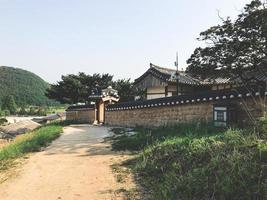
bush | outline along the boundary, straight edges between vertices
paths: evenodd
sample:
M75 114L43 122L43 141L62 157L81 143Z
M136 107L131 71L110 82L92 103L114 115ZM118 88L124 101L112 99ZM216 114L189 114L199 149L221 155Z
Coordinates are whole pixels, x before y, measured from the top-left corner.
M3 112L0 108L0 117L5 115L4 110Z
M21 115L27 115L27 112L25 106L22 106L19 111L18 114Z
M9 116L10 115L10 111L9 110L5 110L3 111L4 115L5 116Z
M0 126L3 125L8 122L8 120L4 118L0 118Z

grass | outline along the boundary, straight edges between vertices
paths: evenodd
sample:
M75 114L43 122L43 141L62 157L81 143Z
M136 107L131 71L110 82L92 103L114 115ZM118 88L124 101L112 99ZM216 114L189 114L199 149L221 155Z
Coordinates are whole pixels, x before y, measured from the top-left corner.
M59 124L50 124L42 127L36 130L17 137L11 143L4 147L0 149L0 170L4 170L7 169L10 164L14 159L22 157L27 153L39 151L41 147L45 147L55 139L61 135L59 134L63 131L62 127L62 125L58 123Z
M205 135L210 135L219 134L223 132L224 130L215 127L208 123L196 122L198 123L186 124L178 124L174 126L165 126L154 129L150 129L146 128L138 127L132 130L121 128L113 128L111 131L115 134L112 138L112 146L113 150L117 150L118 151L122 150L139 151L152 144L167 140L168 139L178 137L189 137L193 135L195 137L201 137Z
M163 127L152 130L138 128L134 130L135 134L129 134L125 131L120 130L120 134L115 134L112 144L114 150L130 150L134 151L138 150L138 158L132 161L132 167L138 176L138 181L147 191L151 191L152 195L152 199L211 199L267 199L267 131L267 119L262 119L259 124L259 132L255 132L251 130L235 130L231 129L225 130L216 129L209 124L184 124L171 127Z

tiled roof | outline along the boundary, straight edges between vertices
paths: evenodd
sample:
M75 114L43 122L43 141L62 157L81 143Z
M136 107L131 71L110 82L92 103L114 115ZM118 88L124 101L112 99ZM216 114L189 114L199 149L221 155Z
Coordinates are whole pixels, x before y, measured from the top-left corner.
M166 82L172 81L172 82L176 81L176 76L177 70L168 68L160 67L151 63L150 66L150 68L141 76L135 80L135 84L139 82L149 74L151 74L156 77ZM179 74L178 77L179 82L182 83L192 85L199 85L200 83L200 81L194 78L187 73L183 71L178 71Z
M188 73L183 71L179 71L178 78L179 83L181 83L189 85L210 85L223 84L236 83L240 83L242 82L240 78L236 75L235 77L230 78L226 77L218 70L217 72L215 71L213 76L206 79L203 79L195 77ZM161 80L167 83L168 82L176 82L177 76L177 71L174 69L162 67L160 67L151 63L149 69L141 76L135 80L135 84L136 84L143 80L147 75L151 74ZM252 72L248 72L243 76L247 79L252 79L259 81L263 81L267 82L267 67L265 68L264 69L263 66L261 71Z
M208 85L221 84L225 84L231 82L231 79L229 78L216 77L218 78L213 78L205 79L201 81L200 82L201 85Z
M69 106L66 111L71 111L84 110L88 110L96 108L95 107L95 105L88 104L86 105L79 105Z
M220 101L219 102L231 99L240 99L249 98L252 96L262 96L267 95L267 92L262 91L260 92L256 90L252 91L249 91L245 89L232 89L230 90L210 91L193 94L187 95L183 95L154 99L141 101L137 101L108 105L106 109L107 111L122 110L142 109L154 107L162 107L180 105L197 103L211 101L216 102Z
M150 68L153 68L164 74L166 74L173 75L171 74L176 73L177 70L176 69L172 69L163 67L160 67L151 63L150 64Z

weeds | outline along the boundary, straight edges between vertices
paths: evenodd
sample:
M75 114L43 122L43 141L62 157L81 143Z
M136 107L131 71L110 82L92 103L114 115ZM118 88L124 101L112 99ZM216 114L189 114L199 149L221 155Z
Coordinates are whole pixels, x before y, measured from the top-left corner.
M267 162L266 119L261 119L259 125L260 134L251 130L237 130L233 129L225 130L220 130L213 127L211 125L199 124L178 125L173 127L163 127L152 130L137 128L134 135L128 135L124 133L117 137L113 142L113 148L119 150L127 149L140 151L138 159L134 160L133 167L139 178L138 182L142 184L145 189L152 191L153 199L257 199L267 199Z
M41 147L47 146L48 144L58 137L62 131L62 126L59 124L50 124L52 125L47 125L29 133L22 135L16 137L15 140L0 150L0 170L4 170L7 169L10 163L14 159L24 156L26 153L39 151Z
M208 135L217 134L223 132L222 130L215 127L210 124L204 123L192 123L190 124L178 124L174 126L169 126L160 127L156 129L150 129L139 127L135 128L134 130L130 130L130 133L127 129L119 128L115 128L111 130L116 134L112 138L112 146L113 150L118 150L118 151L122 150L139 151L150 145L154 143L160 142L170 138L179 137L189 137L193 135L195 137L199 137L204 135Z

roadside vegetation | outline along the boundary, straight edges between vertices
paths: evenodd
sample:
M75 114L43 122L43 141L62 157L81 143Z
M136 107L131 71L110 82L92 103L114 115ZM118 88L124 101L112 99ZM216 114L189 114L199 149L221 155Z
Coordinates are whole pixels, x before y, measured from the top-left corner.
M120 129L113 129L114 135L112 139L112 145L114 150L129 150L137 153L137 158L130 161L128 167L132 168L138 178L137 181L149 192L152 199L258 199L266 199L267 197L267 124L267 119L260 119L257 130L247 129L234 129L222 130L215 128L211 125L198 123L192 124L184 124L171 127L162 127L155 129L146 129L138 128L133 130L118 128Z
M61 112L65 112L65 111L67 107L66 105L63 105L59 106L22 106L18 108L16 106L12 108L2 107L2 111L0 107L0 117L5 117L10 115L25 116L45 116L51 114L59 113ZM11 112L10 110L12 109L13 111ZM11 105L13 105L12 103Z
M61 135L59 134L63 131L63 127L64 126L59 123L54 123L42 127L34 131L18 136L11 142L2 148L0 150L0 171L8 169L14 160L14 159L22 157L27 153L39 151L41 148L46 146L50 143L55 139Z

